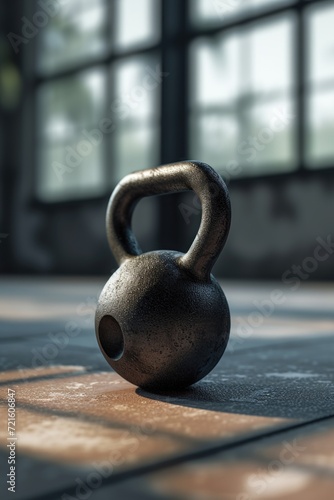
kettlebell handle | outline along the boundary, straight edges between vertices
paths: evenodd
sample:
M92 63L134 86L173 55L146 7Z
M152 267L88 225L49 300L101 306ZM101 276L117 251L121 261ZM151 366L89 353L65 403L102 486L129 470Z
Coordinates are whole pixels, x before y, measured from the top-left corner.
M186 161L135 172L125 177L116 187L111 196L107 210L106 222L108 242L113 253L119 265L127 259L140 255L142 252L132 231L131 224L132 215L136 205L141 198L149 196L189 190L193 190L199 197L202 208L202 217L198 232L188 252L179 259L179 265L201 280L209 279L211 269L224 246L229 231L231 220L231 210L228 190L222 178L207 164L195 161Z

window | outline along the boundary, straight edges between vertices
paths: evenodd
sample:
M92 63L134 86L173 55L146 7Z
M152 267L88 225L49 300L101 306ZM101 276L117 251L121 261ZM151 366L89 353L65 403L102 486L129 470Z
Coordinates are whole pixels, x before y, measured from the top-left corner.
M73 0L59 3L59 11L41 31L38 38L36 103L37 107L37 194L40 199L48 201L58 201L102 194L107 191L122 177L130 171L156 165L159 160L160 118L159 105L159 82L155 77L160 59L158 44L160 37L160 2L156 0Z
M174 0L73 0L59 1L60 9L38 36L36 104L37 108L37 190L39 198L47 201L72 199L108 193L118 180L131 171L189 157L207 162L226 176L246 177L332 167L334 163L334 25L334 4L327 0ZM168 78L161 78L162 63Z
M332 139L334 132L334 11L333 2L323 1L318 2L283 0L193 0L190 16L193 28L193 36L189 51L190 87L189 138L191 156L210 163L224 174L243 176L285 172L307 167L334 166L334 144Z

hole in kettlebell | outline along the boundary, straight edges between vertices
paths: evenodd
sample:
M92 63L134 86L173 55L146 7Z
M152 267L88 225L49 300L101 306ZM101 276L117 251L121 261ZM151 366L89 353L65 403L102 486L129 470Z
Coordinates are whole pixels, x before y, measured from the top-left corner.
M98 332L100 343L106 355L110 358L114 360L118 360L122 357L124 350L124 339L122 331L117 321L111 315L107 315L102 318L99 325Z

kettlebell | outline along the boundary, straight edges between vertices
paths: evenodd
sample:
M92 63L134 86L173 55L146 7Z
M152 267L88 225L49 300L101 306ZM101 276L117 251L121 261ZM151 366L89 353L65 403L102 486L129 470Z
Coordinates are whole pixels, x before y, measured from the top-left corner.
M222 289L211 273L212 267L224 246L230 228L231 212L228 190L221 177L207 164L194 161L186 161L135 172L126 176L115 188L108 204L106 220L108 242L119 266L103 288L97 306L95 322L97 341L105 358L112 368L126 380L148 391L159 392L184 388L200 380L211 371L223 355L228 341L230 329L230 316L228 304ZM185 190L193 190L201 200L202 216L198 233L188 252L184 254L176 251L161 250L142 253L131 228L131 218L136 205L140 198Z

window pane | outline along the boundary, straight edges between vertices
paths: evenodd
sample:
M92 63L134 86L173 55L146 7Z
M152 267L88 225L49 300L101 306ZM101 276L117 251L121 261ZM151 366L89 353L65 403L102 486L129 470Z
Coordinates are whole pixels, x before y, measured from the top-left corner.
M309 42L310 51L309 56L309 79L312 83L323 82L329 79L334 85L334 7L332 1L330 5L320 6L314 6L308 9L308 16Z
M39 198L47 201L71 199L89 195L91 196L101 193L105 184L104 161L104 148L92 145L86 149L84 154L80 146L81 136L76 140L63 145L54 145L46 143L40 148L38 160L38 172L37 193ZM70 157L66 156L70 153Z
M215 113L201 113L199 117L190 116L190 140L191 156L199 160L211 164L215 169L224 170L230 161L235 161L238 141L239 137L239 127L235 115Z
M249 73L249 92L268 93L277 90L282 90L291 87L293 75L292 43L294 23L291 17L285 17L278 20L254 25L247 38L244 48L245 51L249 50L249 59L244 61Z
M191 116L191 134L190 139L191 155L200 160L210 163L218 169L231 175L246 175L274 171L288 171L296 167L295 137L296 131L296 122L291 99L282 99L268 103L254 103L239 113L200 113L199 117Z
M233 19L237 17L243 17L252 14L258 10L263 9L269 9L281 6L287 5L293 1L291 0L191 0L190 5L191 10L190 12L192 20L195 24L202 24L215 23L219 24Z
M242 167L242 170L246 173L255 173L275 171L287 171L295 168L296 164L295 144L296 134L296 119L290 98L266 103L255 103L244 110L242 122L244 126L243 137L238 146L238 160Z
M105 138L98 126L101 119L106 118L105 93L105 71L101 69L85 71L69 78L54 81L41 86L37 94L38 110L39 151L38 164L38 195L44 199L61 199L77 197L88 194L95 194L97 190L102 191L105 183L104 174L104 160Z
M191 84L191 98L194 105L208 106L218 104L229 103L237 97L240 93L240 56L242 48L240 33L232 33L218 39L200 39L193 43L191 47L190 58L190 67L193 74L190 80Z
M39 47L38 68L40 72L49 73L78 63L83 60L91 59L95 56L103 54L107 48L107 36L108 2L105 0L73 0L64 2L54 2L57 6L58 12L54 17L50 16L47 26L40 30L39 37Z
M59 140L74 134L77 129L82 129L98 122L100 118L104 117L106 112L105 105L105 71L101 69L85 71L69 78L58 80L42 85L39 89L37 97L38 107L38 111L39 133L47 139L51 141Z
M159 126L153 124L141 124L140 127L133 127L119 124L113 136L113 161L116 167L115 180L119 181L122 177L131 172L156 166L159 162Z
M307 150L307 161L308 165L314 168L320 167L328 164L333 165L334 157L334 90L329 90L315 91L310 98L308 118L308 131L306 140Z
M190 68L194 73L191 79L191 104L192 108L190 138L191 156L210 162L219 169L232 162L234 173L247 175L254 172L292 170L296 165L294 146L296 122L290 118L292 105L291 99L286 99L293 87L293 71L292 46L294 19L285 15L270 21L261 21L214 38L202 38L194 42L191 48L191 63ZM280 114L289 122L280 128L280 124L273 114L275 107L284 109ZM248 143L256 140L260 133L260 145ZM277 128L274 132L269 128L271 123L277 124ZM237 163L242 169L235 168Z
M198 40L192 44L190 53L191 59L190 69L193 73L191 80L191 100L194 105L206 106L233 103L236 99L256 93L262 98L271 93L284 91L291 88L293 83L293 56L292 43L294 22L292 17L285 16L270 22L252 24L250 28L229 33L214 39L204 38Z
M116 0L116 22L115 43L117 47L124 49L140 45L142 46L152 44L157 41L160 34L160 0Z
M124 120L134 120L139 121L145 119L151 116L159 114L159 91L161 84L161 79L159 75L160 67L155 57L144 56L128 58L116 63L112 67L112 73L114 81L114 100L113 105L115 121Z

